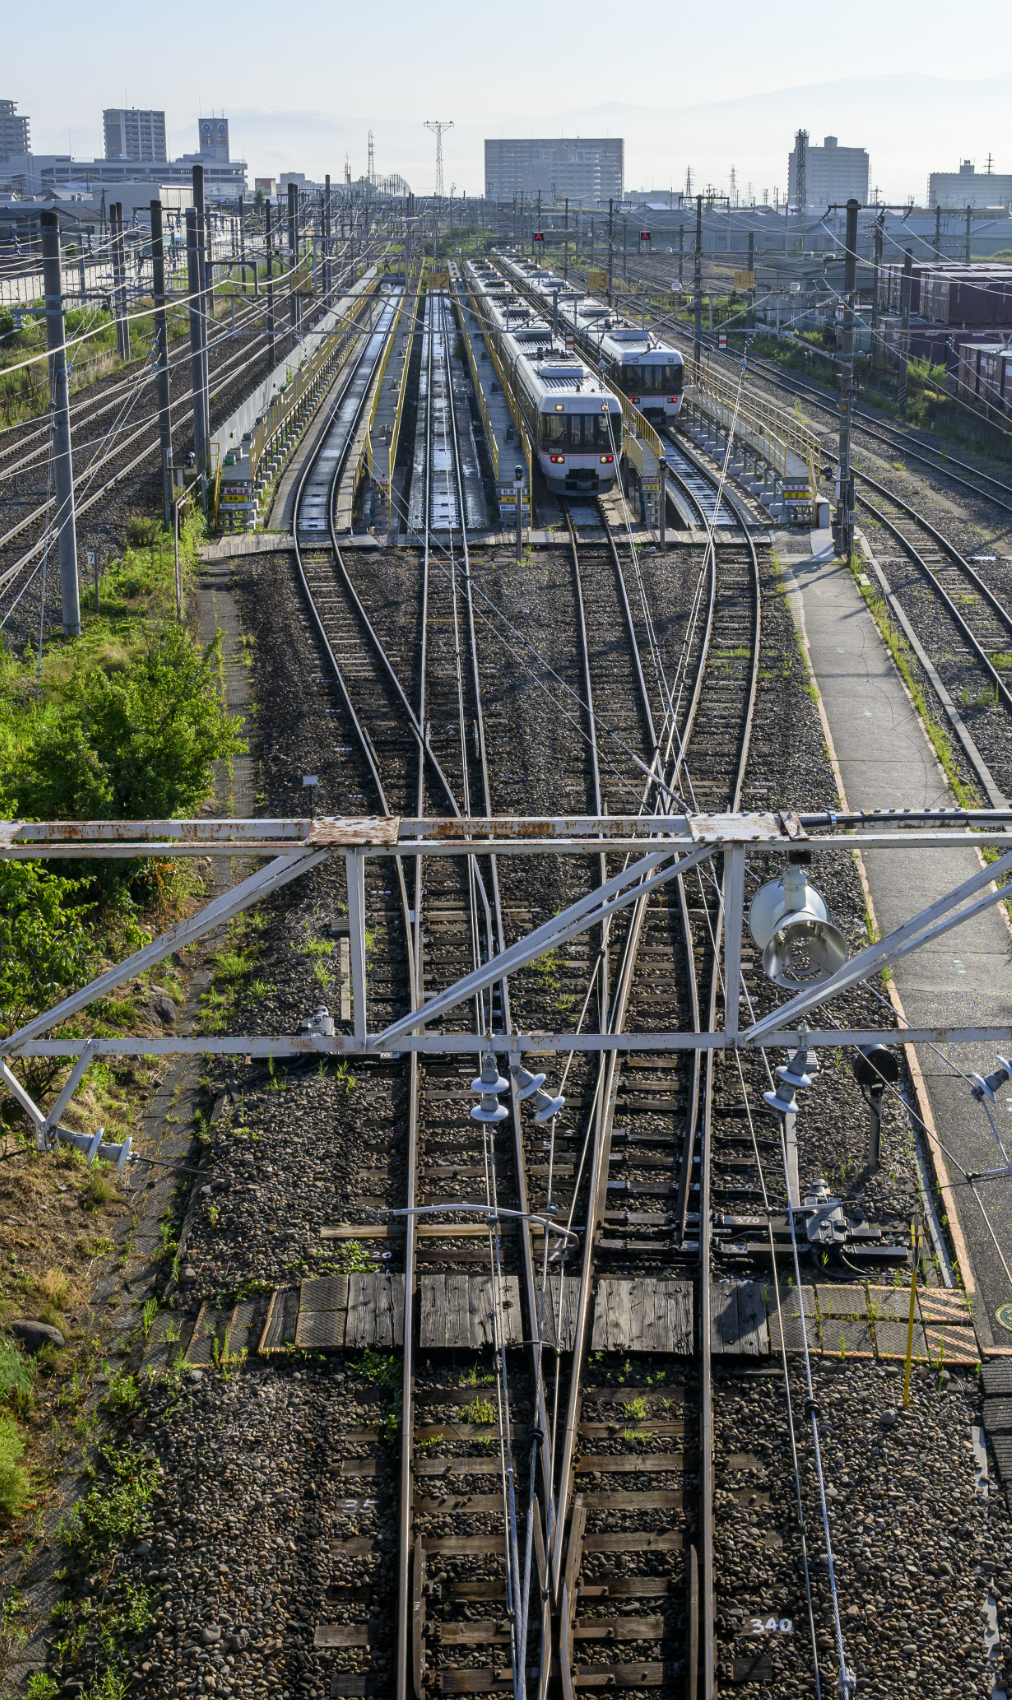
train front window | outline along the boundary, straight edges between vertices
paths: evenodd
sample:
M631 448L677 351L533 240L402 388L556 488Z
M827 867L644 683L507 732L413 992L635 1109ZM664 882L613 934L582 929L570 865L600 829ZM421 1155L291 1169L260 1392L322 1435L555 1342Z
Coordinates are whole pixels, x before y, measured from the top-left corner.
M612 434L609 430L609 414L599 409L595 412L578 413L573 412L541 414L541 435L540 446L554 452L566 451L581 452L607 451L613 448ZM612 430L617 434L617 427L613 425Z
M682 393L684 382L684 365L680 363L629 365L622 366L620 380L627 395L677 395Z

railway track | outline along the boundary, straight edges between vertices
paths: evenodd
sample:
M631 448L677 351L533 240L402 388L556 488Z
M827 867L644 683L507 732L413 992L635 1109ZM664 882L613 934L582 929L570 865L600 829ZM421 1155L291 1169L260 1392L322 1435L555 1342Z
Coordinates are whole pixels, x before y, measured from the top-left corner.
M75 441L75 507L78 520L100 508L114 490L159 453L158 416L155 409L136 424L129 421L133 404L154 376L154 369L143 368L131 377L118 401L87 408L78 424L88 432L83 441ZM44 550L49 502L44 499L24 514L0 536L0 596L8 589L19 591L18 580ZM250 382L251 369L264 359L267 332L255 332L231 360L226 357L232 333L230 327L211 342L210 353L219 355L219 365L212 367L213 413L219 417L237 385ZM175 351L170 368L170 380L178 392L169 404L175 434L193 418L188 375L189 355ZM0 506L9 508L32 503L32 472L44 473L44 467L27 465L23 468L11 467ZM29 600L24 617L30 626L38 617ZM115 406L118 413L111 426L98 424ZM251 321L261 308L250 305L248 316ZM20 544L22 553L14 557L13 545ZM35 539L25 547L29 535Z
M1008 716L1012 709L1012 579L1008 563L978 544L981 557L975 561L905 496L864 469L855 469L858 504L884 536L877 543L886 594L893 593L927 661L931 689L941 680L941 705L955 727L978 784L989 798L1005 798L1012 780L1008 743ZM1012 496L1012 486L920 443L915 449L908 433L888 431L860 408L855 409L855 435L896 451L1004 513L1012 512L1002 495ZM779 371L772 361L753 362L774 387L805 397L838 424L838 410L811 385ZM692 329L676 317L662 322L686 336ZM822 454L832 464L837 455L826 446ZM972 746L961 736L966 725L972 734Z

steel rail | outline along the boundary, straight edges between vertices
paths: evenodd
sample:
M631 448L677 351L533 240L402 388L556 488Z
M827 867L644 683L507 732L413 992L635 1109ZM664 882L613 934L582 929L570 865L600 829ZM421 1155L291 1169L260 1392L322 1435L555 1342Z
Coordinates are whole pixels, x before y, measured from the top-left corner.
M114 473L97 491L75 503L77 516L86 513L121 480L159 450L160 440L157 435L140 453ZM95 473L113 460L141 436L151 423L154 416L150 417L99 461L92 460L75 481L75 490L78 483L85 484ZM240 377L243 371L261 357L262 350L249 351L248 347L237 354L235 361L226 363L213 374L218 385L230 386ZM45 545L46 531L15 563L0 575L0 592L28 565ZM45 503L0 538L0 548L11 541L49 509ZM182 424L193 418L192 400L184 395L170 403L170 414L179 407L185 408L175 423Z
M989 655L945 589L912 540L905 535L892 520L864 496L859 494L858 500L907 552L935 591L977 658L989 675L1006 708L1012 711L1012 694L993 664ZM888 490L861 474L856 474L887 499L902 507L909 517L925 530L965 573L996 614L1001 618L1012 636L1012 615L983 583L955 548L945 542L929 523L921 518L906 504L901 502Z
M416 1186L420 1097L420 1073L418 1052L409 1053L407 1149L407 1209L405 1241L405 1322L402 1383L401 1505L410 1502L411 1481L409 1437L413 1418L413 1363L412 1359L413 1283L410 1276L414 1268L416 1244ZM392 815L373 747L329 639L306 577L299 541L299 514L306 484L328 441L329 434L325 429L302 471L295 497L292 534L297 569L316 632L331 665L359 745L374 782L383 815ZM398 1700L407 1700L406 1676L410 1645L410 1522L401 1517L398 1558ZM338 488L347 463L356 429L368 402L369 386L365 385L360 406L346 431L343 451L337 458L329 484L327 510L332 549L339 564L341 559L334 523L334 511ZM397 865L411 1003L418 1003L419 965L413 945L411 911L401 858ZM342 386L330 409L333 418L352 385L368 349L368 333L364 333L365 343L357 359L349 360Z
M701 1481L700 1492L702 1543L703 1686L705 1700L712 1700L715 1669L713 1559L713 1420L710 1336L709 1162L710 1158L713 1058L708 1054L704 1084L699 1236L701 1300L700 1368ZM604 1081L592 1113L597 1115L569 1402L560 1465L559 1502L561 1510L560 1525L552 1555L553 1582L557 1593L561 1578L561 1525L565 1518L572 1482L572 1461L586 1321L593 1270L593 1239L606 1194L610 1137L621 1064L616 1051L603 1063ZM746 704L732 791L732 807L738 807L750 743L758 681L761 609L757 553L740 510L736 505L751 570L754 638ZM627 1013L646 903L636 904L616 980L617 990L608 1025L611 1031L621 1031ZM709 998L709 1019L712 1027L720 985L721 916L718 912L713 939L713 961ZM715 598L710 596L706 637L697 666L691 716L694 725L708 653ZM693 944L683 890L680 895L689 979L695 981ZM661 753L640 663L637 674L656 757ZM692 1146L687 1137L682 1179L691 1174ZM639 653L623 582L623 595L633 645ZM678 763L683 765L690 737L683 734ZM711 548L713 579L716 583L716 550ZM672 727L668 743L669 754L675 733ZM709 469L699 468L710 479Z
M947 478L952 483L988 501L1005 512L1012 513L1012 503L1006 503L970 480L977 479L1012 497L1012 486L967 463L932 449L930 445L919 441L912 448L910 437L898 430L892 433L885 422L859 408L854 408L854 418L861 422L856 428L864 434L889 446ZM794 373L785 373L772 361L762 356L751 356L750 364L776 386L790 393L811 397L824 411L835 413L838 405L834 398ZM693 327L676 315L659 314L652 317L652 325L673 330L686 337L693 335ZM703 332L703 340L710 352L737 366L737 359L716 347L716 332ZM641 271L637 274L646 281L664 281L667 275ZM961 473L971 474L971 478L961 477ZM960 469L959 473L951 471L954 466Z

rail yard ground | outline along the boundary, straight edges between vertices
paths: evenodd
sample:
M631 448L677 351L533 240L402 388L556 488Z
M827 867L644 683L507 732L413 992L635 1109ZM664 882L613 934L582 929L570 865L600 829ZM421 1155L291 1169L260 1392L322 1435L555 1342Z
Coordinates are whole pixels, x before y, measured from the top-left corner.
M543 1124L520 1102L485 1127L470 1118L478 1057L392 1055L263 1062L241 1042L297 1029L321 1005L351 1031L350 900L343 857L335 856L174 959L143 1031L237 1036L235 1054L137 1068L130 1111L146 1163L100 1185L77 1157L35 1153L15 1123L7 1134L3 1314L58 1325L70 1345L32 1360L2 1332L6 1434L28 1441L25 1505L7 1504L2 1692L50 1697L423 1695L516 1691L518 1647L529 1695L617 1686L634 1695L837 1694L853 1671L859 1695L993 1698L1004 1692L1012 1566L1001 1291L971 1279L981 1245L957 1186L948 1222L909 1060L883 1102L880 1163L867 1166L868 1113L845 1050L824 1049L798 1104L801 1191L821 1176L846 1204L852 1257L794 1260L780 1123L762 1105L773 1081L763 1052L716 1052L698 1071L672 1052L546 1054L537 1063L567 1104ZM651 765L700 812L840 809L816 674L793 616L788 546L744 493L719 544L630 537L600 510L524 551L437 532L363 550L330 528L299 528L300 504L321 461L331 517L359 418L335 413L296 481L292 536L207 550L188 616L195 643L221 628L224 706L243 723L206 756L206 818L319 816L601 816L660 811ZM638 1035L722 1018L719 891L689 875L519 970L449 1018L451 1031L570 1032L578 1018ZM365 879L371 1028L379 1029L620 871L623 856L426 856L402 884L390 859L369 859ZM1008 795L1008 720L924 576L890 575L919 638L903 676L942 753L940 785L981 786L934 681L961 713L987 768ZM978 566L1004 605L1004 522L982 487L967 497L912 461L892 489ZM455 449L412 391L418 465L440 464L450 504L487 473L478 417L445 350ZM552 1277L526 1225L464 1233L455 1206L487 1194L501 1205L596 1228ZM859 864L827 856L816 880L853 953L873 927ZM849 1029L901 1025L881 978L835 999L832 1018ZM61 1211L95 1209L95 1264L76 1263L51 1228L53 1176ZM745 1003L760 1018L778 1001L757 956L743 959ZM436 1210L437 1232L406 1236L390 1214L411 1198ZM249 872L240 855L198 871L208 893ZM701 1337L700 1250L706 1237L713 1326ZM914 1223L922 1234L913 1312L908 1249ZM1002 678L1007 659L960 602ZM909 1404L903 1400L908 1313L915 1322ZM398 1332L406 1287L418 1295L410 1337ZM581 1291L592 1301L579 1352L572 1349ZM419 363L444 358L415 320ZM746 869L746 899L767 873L759 854ZM667 1320L648 1338L644 1294ZM181 914L199 900L195 884L172 898Z

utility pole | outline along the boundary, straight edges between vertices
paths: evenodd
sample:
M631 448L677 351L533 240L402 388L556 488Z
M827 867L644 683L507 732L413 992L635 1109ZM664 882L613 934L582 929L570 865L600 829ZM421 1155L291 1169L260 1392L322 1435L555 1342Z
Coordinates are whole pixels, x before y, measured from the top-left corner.
M267 301L267 324L268 366L269 372L273 370L275 363L275 339L274 300L272 266L272 206L269 197L265 202L265 270Z
M941 207L939 203L936 207L935 234L935 242L934 244L936 257L941 257Z
M56 508L55 519L60 569L63 632L68 636L78 636L81 629L77 567L75 510L67 364L61 269L59 220L56 212L44 211L40 215L45 301Z
M189 319L191 358L191 385L193 405L193 429L195 458L198 472L203 476L207 469L207 423L202 361L200 268L198 238L198 211L194 205L186 209L187 269L187 284L189 300Z
M331 179L328 173L325 178L324 206L323 211L323 288L325 309L329 308L331 299Z
M906 406L909 348L910 308L912 284L912 248L905 249L901 291L901 318L900 363L897 385L897 409L902 417Z
M678 284L679 294L683 293L684 271L684 236L685 234L684 223L680 223L678 233L679 240L678 263Z
M623 278L624 282L628 283L628 219L623 216Z
M857 244L859 201L851 197L846 205L846 239L844 288L843 365L841 375L839 470L840 485L837 524L838 551L846 562L850 560L854 544L854 518L853 478L851 470L851 436L854 392L854 359L853 355L854 305L856 290Z
M565 207L564 228L565 232L564 241L564 279L568 282L569 254L569 201L567 197L565 200Z
M971 262L971 207L968 203L965 213L965 262L969 265Z
M607 300L610 307L612 301L614 249L614 202L610 197L609 202L608 229L608 266L607 289Z
M296 341L297 329L298 297L295 288L295 275L298 262L298 186L290 180L288 186L288 233L289 255L289 315L293 349Z
M698 368L701 358L702 302L702 214L703 196L699 193L696 197L696 227L694 265L694 360Z
M747 268L752 281L748 291L748 301L746 317L746 325L748 329L752 329L754 325L755 275L755 232L750 230L748 234L748 245Z
M164 249L161 200L153 200L150 204L154 313L156 338L156 391L159 414L159 427L163 480L163 517L166 530L172 526L173 479L173 455L172 451L165 286Z

